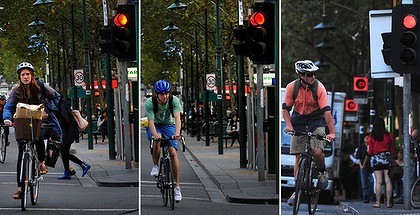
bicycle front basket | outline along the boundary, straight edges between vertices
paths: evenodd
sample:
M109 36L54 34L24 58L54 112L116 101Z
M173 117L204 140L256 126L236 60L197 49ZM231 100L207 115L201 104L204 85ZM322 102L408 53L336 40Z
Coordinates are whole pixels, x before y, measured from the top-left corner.
M19 118L14 118L15 128L15 136L17 140L32 140L32 133L31 129L33 128L34 139L37 140L39 139L40 135L42 120L38 119L32 119L32 125L31 123L31 119Z

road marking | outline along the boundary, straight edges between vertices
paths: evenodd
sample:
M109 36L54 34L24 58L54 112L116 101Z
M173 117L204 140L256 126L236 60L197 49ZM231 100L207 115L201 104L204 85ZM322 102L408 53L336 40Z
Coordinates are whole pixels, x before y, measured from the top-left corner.
M189 197L187 197L183 196L182 198L183 200L186 199L193 200L206 201L210 201L210 199L206 198ZM142 198L160 198L161 200L162 196L160 195L148 195L144 194L146 195L141 195Z
M106 209L102 208L92 209L93 208L85 209L79 209L61 208L26 208L27 211L70 211L89 212L112 212L116 211L121 212L125 211L126 212L132 212L139 211L139 209L137 208L128 209L126 208L112 208ZM19 211L22 209L20 208L0 208L0 211Z
M204 186L200 183L183 182L182 182L181 181L180 186L186 185L191 186L198 186L202 187ZM143 181L142 179L141 184L155 184L155 186L157 182L155 181Z

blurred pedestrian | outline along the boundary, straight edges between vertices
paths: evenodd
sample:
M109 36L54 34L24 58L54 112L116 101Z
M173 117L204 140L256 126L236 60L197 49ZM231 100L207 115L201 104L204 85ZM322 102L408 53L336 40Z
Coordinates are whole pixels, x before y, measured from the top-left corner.
M232 116L227 126L226 131L227 134L232 137L232 142L230 148L234 148L233 147L235 140L237 140L239 144L239 121L237 120L237 116L236 114L232 114Z
M368 150L368 146L369 134L366 134L363 140L363 144L361 144L358 148L356 155L357 160L360 168L360 174L362 193L362 199L364 203L369 203L370 199L372 199L373 193L373 185L370 183L374 181L372 179L371 181L372 174L372 170L370 164L370 157L367 152Z
M392 183L390 178L388 175L389 162L390 156L395 155L395 151L394 136L390 133L386 131L384 119L379 116L375 121L372 130L372 132L369 138L369 145L368 154L374 157L372 169L373 168L376 184L375 183L376 192L376 203L372 206L375 208L380 208L381 190L381 186L384 178L385 178L386 196L386 204L387 208L392 208L393 205L392 200Z
M0 116L4 115L3 114L3 110L6 103L6 96L4 95L0 95ZM7 126L3 126L5 138L5 142L6 146L9 146L10 144L8 137L9 139L9 127ZM3 123L3 117L0 117L0 123L4 124Z
M100 117L98 117L97 126L98 130L102 135L102 142L104 142L106 136L107 137L108 137L108 133L107 120L107 113L105 108L101 113Z

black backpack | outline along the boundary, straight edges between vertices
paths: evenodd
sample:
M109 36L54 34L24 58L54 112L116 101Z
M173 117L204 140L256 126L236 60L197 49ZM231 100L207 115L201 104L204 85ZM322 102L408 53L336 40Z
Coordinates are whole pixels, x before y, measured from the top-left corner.
M297 97L299 89L301 85L300 79L296 79L294 82L293 100L294 101ZM315 80L315 83L309 87L312 92L313 97L315 101L318 101L317 93L318 87L318 80Z
M173 110L173 95L170 95L168 99L169 105L169 109L172 115L172 117L174 117ZM155 115L158 111L158 102L156 97L152 97L153 105L153 111Z

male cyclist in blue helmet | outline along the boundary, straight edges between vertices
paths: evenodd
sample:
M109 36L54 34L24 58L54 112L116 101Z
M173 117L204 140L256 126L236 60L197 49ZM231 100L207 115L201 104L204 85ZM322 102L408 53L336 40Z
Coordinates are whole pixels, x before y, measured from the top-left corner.
M171 84L165 80L160 80L155 83L154 87L155 95L147 99L145 103L146 115L149 125L146 131L147 131L149 142L153 138L155 139L172 137L179 140L181 137L181 114L182 108L179 100L176 96L172 96L170 92L171 90ZM178 203L182 198L182 197L179 185L179 180L180 166L177 154L178 146L178 140L172 140L169 142L170 148L169 150L171 155L173 165L174 175L176 183L175 192L175 199ZM159 169L158 166L158 161L161 149L159 141L154 141L152 158L154 165L150 174L152 176L158 176ZM154 107L153 100L157 101L157 113L154 112ZM170 108L172 106L173 111L173 116L170 109ZM168 103L172 99L172 105Z

